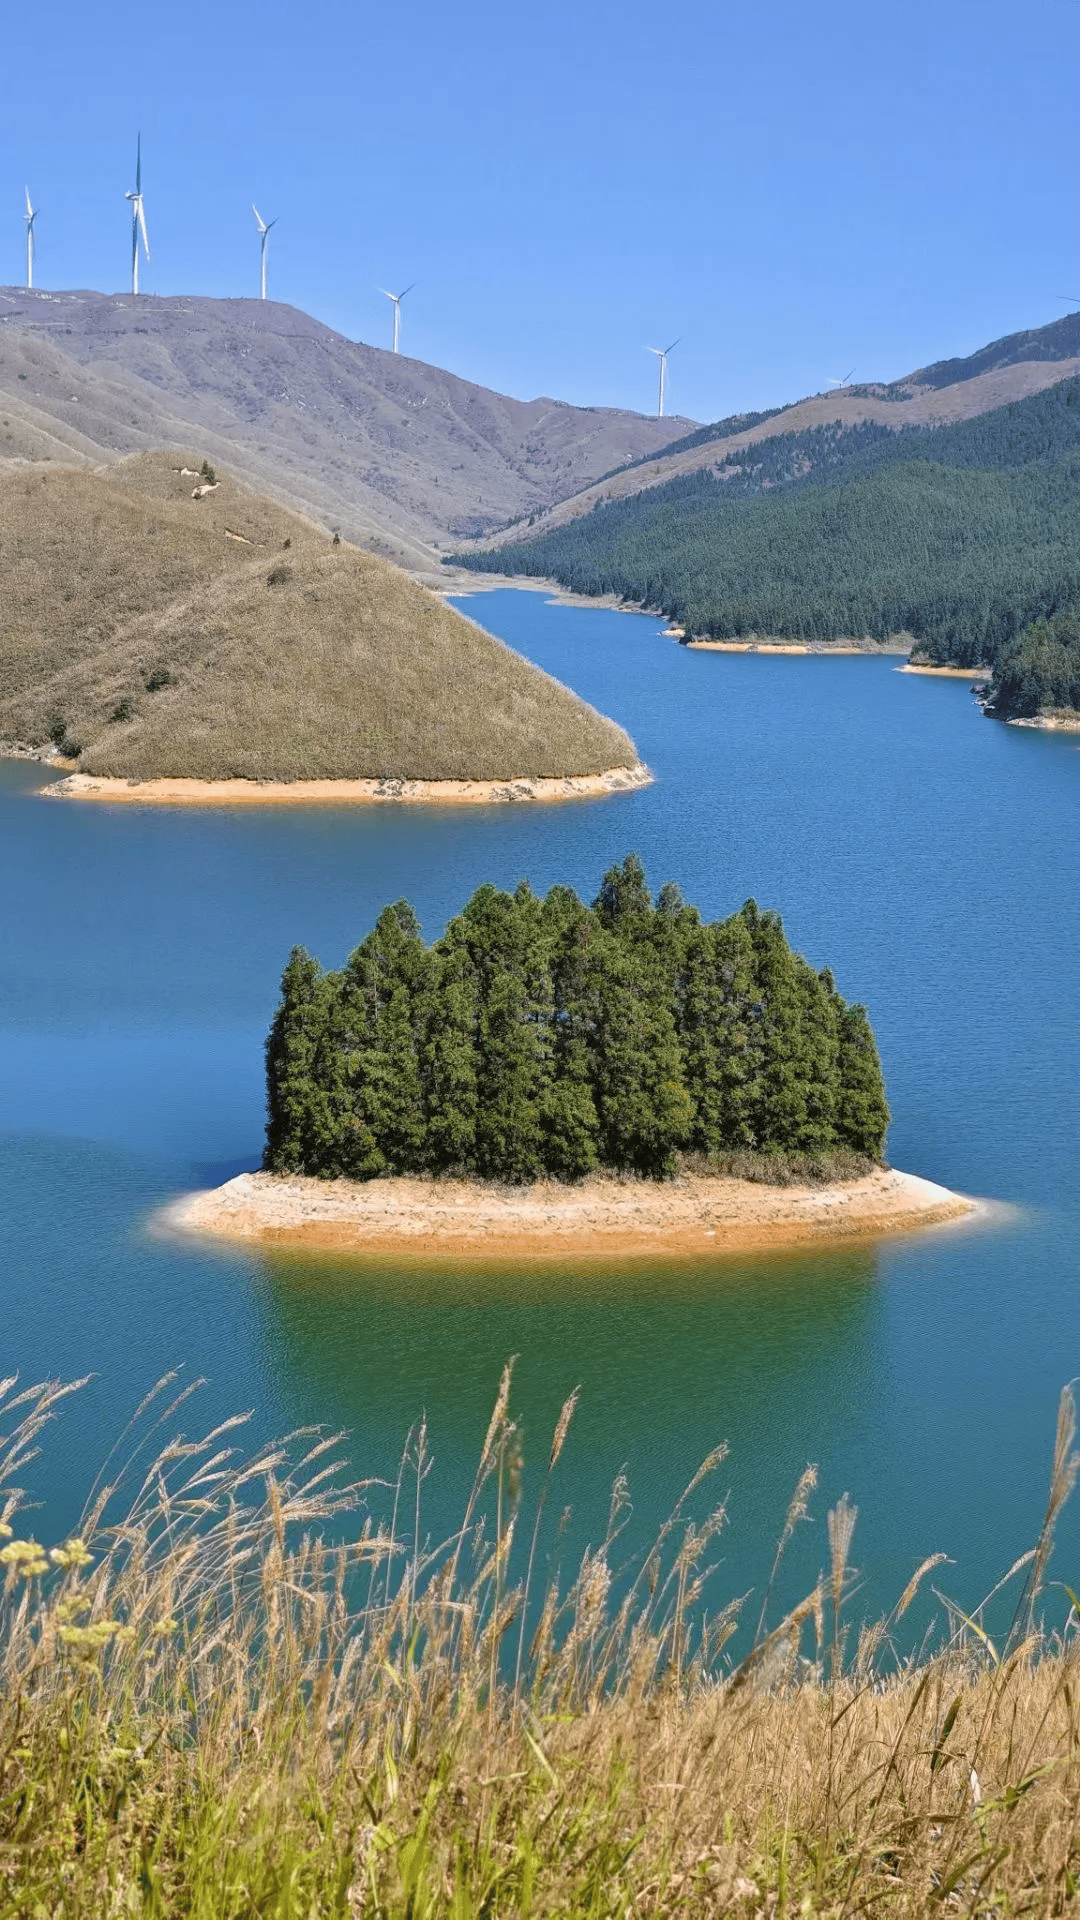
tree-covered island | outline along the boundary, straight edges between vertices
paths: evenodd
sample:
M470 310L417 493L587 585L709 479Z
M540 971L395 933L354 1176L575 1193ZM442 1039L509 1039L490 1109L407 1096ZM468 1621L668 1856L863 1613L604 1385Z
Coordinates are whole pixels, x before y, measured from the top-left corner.
M325 971L300 947L291 953L266 1049L269 1115L264 1165L267 1171L365 1179L380 1175L457 1173L518 1184L547 1177L573 1181L600 1167L663 1178L691 1155L715 1167L728 1157L757 1153L835 1158L838 1165L881 1160L889 1118L877 1049L864 1007L844 1003L828 970L818 972L789 947L779 916L750 902L727 920L706 923L669 883L653 903L640 860L633 854L607 873L591 907L563 885L539 899L523 881L512 894L484 884L430 947L406 901L389 906L340 971Z

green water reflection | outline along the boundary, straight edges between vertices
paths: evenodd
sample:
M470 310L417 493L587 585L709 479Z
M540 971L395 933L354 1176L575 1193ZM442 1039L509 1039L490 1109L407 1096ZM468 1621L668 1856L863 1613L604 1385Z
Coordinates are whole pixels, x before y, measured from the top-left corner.
M530 1264L515 1268L470 1262L447 1266L292 1254L267 1257L263 1360L282 1402L300 1419L312 1405L354 1434L353 1456L367 1471L392 1476L404 1435L423 1407L437 1463L427 1491L427 1521L434 1538L449 1531L462 1508L485 1432L502 1364L517 1353L512 1409L524 1432L527 1498L545 1468L553 1425L564 1396L580 1381L587 1383L560 1471L558 1500L574 1509L566 1546L571 1558L602 1529L608 1487L623 1466L643 1522L631 1525L628 1544L641 1545L676 1495L694 1462L724 1440L731 1450L705 1504L730 1487L732 1522L725 1555L727 1576L737 1586L752 1583L780 1526L793 1483L810 1457L843 1455L858 1443L881 1396L878 1269L872 1247L837 1253L764 1258Z

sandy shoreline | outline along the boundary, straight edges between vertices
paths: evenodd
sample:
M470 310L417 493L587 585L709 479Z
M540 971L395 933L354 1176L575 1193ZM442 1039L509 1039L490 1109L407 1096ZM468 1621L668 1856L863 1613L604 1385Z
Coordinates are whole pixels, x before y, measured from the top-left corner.
M878 657L882 655L897 654L905 649L887 644L880 646L869 646L847 641L811 643L798 643L755 641L721 641L693 638L683 642L688 650L779 655L850 656Z
M693 1175L665 1184L596 1176L574 1187L544 1182L520 1190L454 1180L427 1181L402 1177L361 1182L247 1172L216 1189L184 1196L163 1210L161 1223L172 1230L294 1246L366 1253L504 1258L601 1257L738 1251L888 1236L955 1220L974 1211L974 1203L934 1183L896 1170L878 1169L863 1178L826 1187L770 1187L717 1176Z
M562 800L611 794L648 786L655 777L642 762L631 767L615 768L597 774L561 777L525 777L496 781L414 780L388 779L318 780L288 782L245 780L207 781L180 777L138 781L76 773L39 791L49 797L124 803L188 805L353 804L392 802L450 805Z
M970 681L977 680L986 680L992 677L992 669L985 667L970 667L940 666L924 664L913 664L909 662L897 670L904 673L943 678L958 678Z

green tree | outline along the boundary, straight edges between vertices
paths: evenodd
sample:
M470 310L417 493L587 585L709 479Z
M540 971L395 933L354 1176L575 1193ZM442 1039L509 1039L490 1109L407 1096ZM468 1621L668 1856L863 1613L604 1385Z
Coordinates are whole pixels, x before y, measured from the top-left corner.
M351 956L341 976L341 1045L345 1055L350 1092L350 1138L343 1149L344 1171L362 1179L387 1171L416 1171L425 1164L427 1114L422 1068L431 968L414 911L403 899L384 909L372 931Z
M746 919L738 914L725 922L699 925L688 933L686 952L686 982L679 1029L685 1079L694 1107L692 1146L708 1156L753 1145L752 1106L753 1081L757 1068L755 1000L755 949Z
M544 1117L553 1081L553 984L548 945L543 937L541 904L524 881L512 896L485 885L474 894L462 915L478 980L476 1166L483 1176L517 1182L532 1180L544 1171Z
M683 1080L683 1067L672 1003L673 994L655 952L645 939L630 939L600 927L592 949L590 986L595 1006L592 1074L594 1099L598 1118L600 1157L604 1163L659 1177L675 1171L678 1149L687 1143L693 1126L693 1108Z
M570 1180L582 1177L597 1165L599 1153L599 1124L592 1084L592 1049L595 1015L594 997L591 988L590 949L600 934L597 916L586 908L570 888L554 887L543 902L543 925L551 954L553 1018L553 1073L543 1112L545 1166L557 1178Z
M837 1103L836 1129L839 1140L854 1150L880 1160L883 1156L890 1117L876 1044L865 1008L860 1003L842 1007L839 1017L839 1091Z
M263 1166L272 1172L329 1173L340 1172L342 1121L347 1104L347 1087L337 1034L339 1001L337 977L324 973L317 961L298 945L292 952L282 975L281 998L266 1044L268 1122Z
M476 1124L478 1105L478 1057L479 983L462 918L456 918L434 949L424 1061L427 1107L427 1161L432 1171L476 1171Z

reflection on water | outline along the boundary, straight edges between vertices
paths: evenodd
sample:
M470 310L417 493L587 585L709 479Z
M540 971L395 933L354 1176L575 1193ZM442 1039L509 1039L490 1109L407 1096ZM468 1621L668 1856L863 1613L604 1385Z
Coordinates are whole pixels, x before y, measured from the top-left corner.
M718 1483L732 1492L732 1533L726 1549L726 1575L741 1586L756 1580L764 1553L779 1532L795 1478L828 1436L831 1451L856 1447L880 1396L879 1294L874 1253L863 1248L838 1255L708 1261L627 1262L598 1274L595 1265L456 1266L340 1261L330 1255L266 1257L265 1363L296 1420L314 1404L355 1434L354 1455L369 1470L392 1478L403 1435L422 1407L437 1463L428 1489L427 1522L437 1538L459 1518L481 1448L502 1364L517 1353L512 1408L524 1431L527 1490L543 1474L560 1403L578 1382L584 1389L558 1491L576 1509L565 1547L570 1561L602 1531L608 1489L625 1466L636 1513L627 1545L649 1540L693 1466L722 1440L731 1448Z

